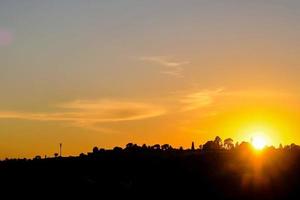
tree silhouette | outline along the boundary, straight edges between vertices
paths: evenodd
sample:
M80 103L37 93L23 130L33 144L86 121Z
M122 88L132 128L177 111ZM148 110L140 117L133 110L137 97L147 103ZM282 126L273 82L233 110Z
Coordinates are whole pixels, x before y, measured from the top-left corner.
M222 148L222 139L218 136L216 136L214 142L217 146L219 150L220 149Z
M129 143L126 145L126 149L132 149L134 145L133 143Z
M207 151L208 150L218 150L220 148L218 144L219 143L217 143L214 141L207 141L203 146L203 150Z
M233 139L229 138L228 138L224 140L224 148L228 150L229 150L234 148Z
M41 158L41 156L37 155L37 157L36 155L34 159L36 160L40 160Z
M167 144L165 144L161 146L161 149L165 151L168 150L172 149L171 145Z
M123 149L120 147L114 147L113 150L115 152L122 152Z
M239 142L236 142L235 144L235 148L237 148L239 146Z
M238 145L240 146L236 147L242 152L247 152L251 151L252 147L252 145L248 142L243 142L245 141L241 142L242 143Z
M84 153L80 153L79 157L84 157L86 155Z
M151 148L155 150L160 150L161 146L160 148L160 144L156 144L151 147Z
M133 143L128 143L124 148L118 147L111 149L100 149L96 147L86 154L82 153L76 157L60 157L56 152L54 157L42 159L39 155L32 159L7 159L0 162L0 180L1 186L11 186L14 190L17 186L34 188L40 190L39 186L50 188L54 185L63 189L70 187L72 192L77 194L77 190L85 194L103 194L107 193L110 195L115 193L141 196L151 187L151 193L157 195L164 191L169 196L173 194L176 196L178 191L184 194L193 194L214 199L231 199L235 200L248 199L277 199L292 199L293 195L300 197L299 187L300 183L300 146L294 143L276 148L271 146L255 152L250 142L242 142L234 147L232 138L226 138L223 142L219 136L213 140L208 141L196 150L194 140L189 148L174 148L169 144L148 146L144 143L141 147Z
M94 147L93 150L93 152L94 154L98 152L99 151L98 147Z
M194 142L192 142L191 149L193 152L195 149Z

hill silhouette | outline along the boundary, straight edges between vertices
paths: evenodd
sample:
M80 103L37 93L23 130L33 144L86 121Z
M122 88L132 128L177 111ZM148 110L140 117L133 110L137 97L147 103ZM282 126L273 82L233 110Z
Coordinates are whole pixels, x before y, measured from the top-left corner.
M214 141L209 141L196 148L193 142L190 149L175 149L169 144L149 146L145 145L141 146L131 143L127 144L125 148L117 147L111 150L100 149L95 146L89 154L81 154L77 157L64 157L42 158L38 156L33 159L8 159L0 162L0 180L2 191L8 191L11 196L21 191L25 191L22 195L27 193L49 195L57 196L62 193L69 196L77 196L82 195L86 198L91 195L95 196L99 199L109 196L140 198L183 197L187 198L193 196L204 199L296 199L300 198L300 147L294 144L279 148L267 147L261 151L255 151L249 143L245 142L233 146L233 140L229 138L223 141L218 136Z

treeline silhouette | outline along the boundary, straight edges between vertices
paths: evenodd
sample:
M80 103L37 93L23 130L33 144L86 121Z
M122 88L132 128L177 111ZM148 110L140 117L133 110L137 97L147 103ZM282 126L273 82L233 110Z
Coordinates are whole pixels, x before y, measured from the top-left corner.
M293 144L284 146L280 145L276 148L271 146L259 151L254 150L251 144L247 142L236 143L230 138L223 140L218 136L214 139L196 147L193 141L189 149L175 148L168 144L149 146L145 144L141 146L129 142L124 148L116 147L110 150L94 147L91 152L86 154L82 153L77 157L61 157L56 153L54 157L44 158L37 156L33 159L7 159L0 162L0 180L2 191L15 191L20 195L17 191L32 191L54 196L63 193L69 196L75 196L82 195L86 198L92 195L100 199L109 196L140 198L160 198L182 197L186 198L194 196L205 199L300 199L300 146Z

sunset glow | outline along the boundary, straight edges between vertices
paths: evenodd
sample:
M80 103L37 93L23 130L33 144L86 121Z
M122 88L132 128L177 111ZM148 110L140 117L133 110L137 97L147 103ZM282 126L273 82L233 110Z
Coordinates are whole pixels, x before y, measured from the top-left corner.
M104 148L123 147L129 142L140 144L170 144L176 147L189 148L193 140L196 147L218 136L223 139L230 138L235 142L249 141L253 137L252 145L257 149L272 145L300 143L300 80L299 55L300 15L296 8L300 7L300 1L291 0L270 2L266 1L176 1L172 0L158 1L74 1L70 0L58 1L37 1L29 0L20 2L7 0L0 3L0 158L15 157L52 156L57 150L57 144L64 143L64 155L77 155L81 152L86 152L96 145ZM262 136L254 136L258 132L262 132Z
M259 150L263 149L266 145L266 141L265 138L264 138L261 136L255 136L253 137L251 142L254 148L258 150Z

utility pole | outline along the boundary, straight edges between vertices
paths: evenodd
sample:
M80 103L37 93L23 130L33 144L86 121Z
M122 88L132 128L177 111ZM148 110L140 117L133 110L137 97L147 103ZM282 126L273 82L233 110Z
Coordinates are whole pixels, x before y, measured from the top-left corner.
M60 148L60 157L62 157L62 143L59 144Z

